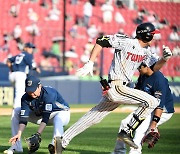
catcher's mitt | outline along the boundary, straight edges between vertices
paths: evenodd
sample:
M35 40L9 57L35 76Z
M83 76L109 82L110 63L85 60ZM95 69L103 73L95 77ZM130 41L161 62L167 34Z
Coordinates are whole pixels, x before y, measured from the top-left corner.
M157 128L155 129L151 129L147 132L142 141L142 143L146 143L145 142L148 144L148 148L153 148L156 143L157 143L160 138L160 133L159 133Z
M29 153L33 153L33 152L37 151L40 146L41 141L41 137L39 133L36 133L34 134L30 137L25 139L25 140L28 145L28 147Z

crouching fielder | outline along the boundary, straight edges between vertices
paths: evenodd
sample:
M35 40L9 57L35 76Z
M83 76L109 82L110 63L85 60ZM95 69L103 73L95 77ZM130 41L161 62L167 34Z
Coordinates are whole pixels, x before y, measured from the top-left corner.
M57 143L64 132L63 126L67 125L69 123L70 117L69 105L68 104L63 98L54 88L50 87L42 86L40 80L37 78L33 76L29 76L26 80L26 86L25 90L26 92L23 96L21 100L22 101L20 117L18 134L13 137L8 141L12 143L12 144L16 143L17 140L20 140L22 133L24 130L26 126L28 121L39 125L39 128L36 133L26 140L28 144L29 153L33 153L33 152L37 151L40 146L41 140L41 135L47 124L48 125L53 125L54 127L53 138L51 144L50 143L48 147L50 154L52 154L57 153L59 144L61 143Z
M136 32L136 39L128 38L127 36L118 34L113 35L103 36L97 39L91 55L89 61L81 68L76 72L80 76L85 76L90 73L92 76L93 72L93 65L96 58L98 54L99 54L103 47L110 47L115 48L114 52L114 56L109 72L108 79L111 87L108 91L106 95L103 96L98 105L95 106L65 132L62 139L62 148L65 148L74 137L86 129L95 124L99 122L107 115L121 104L139 104L138 109L134 112L133 116L125 126L122 129L118 134L119 139L131 146L131 147L138 148L136 144L133 142L132 135L133 132L139 125L159 104L156 98L142 91L135 89L130 88L126 85L132 81L132 76L143 61L149 66L154 65L153 69L156 71L160 69L166 62L170 58L172 54L168 47L164 48L163 56L158 62L148 47L153 39L154 34L160 32L150 23L143 23L137 27ZM157 61L155 65L155 61Z

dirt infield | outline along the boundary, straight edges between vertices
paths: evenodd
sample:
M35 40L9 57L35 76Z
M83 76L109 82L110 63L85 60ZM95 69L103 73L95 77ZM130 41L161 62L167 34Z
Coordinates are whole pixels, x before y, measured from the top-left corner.
M121 112L124 113L128 113L133 111L134 109L134 107L120 107L122 108L118 108L111 112L119 113ZM90 110L90 108L71 108L71 113L79 113L86 112ZM11 115L12 109L10 108L0 108L0 113L1 117L3 115ZM175 113L180 113L180 107L175 107Z

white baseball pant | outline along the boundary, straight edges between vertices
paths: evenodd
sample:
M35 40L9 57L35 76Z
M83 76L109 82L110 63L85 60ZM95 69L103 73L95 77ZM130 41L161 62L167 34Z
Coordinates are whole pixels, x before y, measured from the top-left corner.
M133 140L134 142L138 147L138 149L135 149L131 147L130 148L129 154L142 154L142 147L141 143L142 139L144 136L146 132L149 127L150 123L152 119L152 117L154 114L154 112L152 112L152 114L147 116L147 117L136 130L134 136ZM126 154L126 146L124 142L117 140L116 143L113 154ZM161 118L157 125L157 127L162 124L166 122L172 117L173 113L162 113ZM127 117L121 121L121 125L119 131L120 133L121 129L125 126L123 125L127 125L127 124L132 117L134 112L132 113Z
M64 131L64 126L65 126L69 123L70 119L70 111L55 111L57 112L52 112L49 119L48 125L53 125L54 127L53 135L51 144L54 145L54 137L61 137L63 135ZM42 121L42 117L36 116L34 112L31 112L31 113L28 119L29 122L40 125L41 121Z
M91 126L98 123L106 116L112 111L117 108L120 104L139 104L139 106L135 113L141 119L143 119L147 117L155 108L159 103L156 98L142 91L136 89L130 88L122 84L124 83L119 81L120 82L113 82L111 83L111 87L108 91L108 94L102 97L99 104L94 107L81 118L78 121L65 131L62 141L62 146L65 148L74 137L82 132ZM136 122L133 117L130 121L130 124L134 124ZM127 125L126 127L125 125L123 129L127 129Z
M26 73L22 72L11 72L9 75L9 79L12 84L13 84L14 88L15 95L14 99L13 108L11 119L11 130L12 136L14 136L18 133L19 125L19 116L21 108L21 98L25 92L25 87ZM13 145L13 149L16 149L16 151L20 151L24 150L22 148L21 140L19 141L17 141L16 144Z

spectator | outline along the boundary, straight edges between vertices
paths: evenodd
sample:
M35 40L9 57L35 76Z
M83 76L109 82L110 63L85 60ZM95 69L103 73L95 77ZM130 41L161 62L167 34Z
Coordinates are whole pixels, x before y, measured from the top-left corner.
M29 20L34 21L32 22L37 22L39 18L38 14L32 9L34 8L29 8L28 10L28 14Z
M115 3L118 8L125 8L124 4L123 4L122 0L115 0Z
M120 34L125 35L124 30L125 29L120 28L118 32L118 34Z
M173 49L172 52L174 57L175 56L180 56L180 49L178 45L176 45Z
M164 19L159 20L159 28L158 26L159 29L168 28L169 27L169 23L167 19L166 18L162 18Z
M156 22L157 18L157 14L156 16L155 12L151 11L149 11L147 15L147 21L152 23Z
M94 41L90 38L84 48L84 52L81 56L81 58L80 58L82 63L85 64L87 62L88 62L90 54L94 46L95 45L91 42Z
M101 10L103 13L103 22L106 23L111 23L113 18L113 14L112 14L114 10L113 5L112 7L111 1L107 0L109 1L104 2L106 3L102 5Z
M40 31L39 28L35 22L30 25L26 27L26 31L29 32L29 33L32 37L40 35Z
M76 52L76 47L74 46L72 46L69 50L65 52L65 57L73 58L77 58L78 56L78 54Z
M51 49L51 53L54 54L54 55L59 62L60 62L60 57L62 57L62 53L60 48L60 44L59 40L53 40Z
M48 15L49 16L44 19L47 20L51 20L58 21L59 19L60 14L61 14L60 10L58 10L55 4L51 7L53 8L49 11Z
M18 49L21 50L23 49L23 42L21 38L22 32L22 30L20 24L16 24L16 25L12 33L12 36L15 41L16 41Z
M47 55L44 55L44 57L40 62L40 66L42 70L47 71L53 71L53 67L50 61L50 58L52 58L47 56Z
M147 12L145 9L142 9L138 11L138 16L134 19L134 23L137 24L142 24L140 23L144 22L145 16Z
M91 1L87 1L87 3L86 1L83 7L83 11L84 21L84 26L88 28L90 19L92 17L93 5L89 2Z
M115 21L119 24L126 24L125 20L121 13L120 12L116 12L115 15Z
M15 18L18 17L20 7L19 3L18 5L12 4L9 11L10 15Z
M71 0L71 4L74 5L76 5L78 2L78 0Z
M180 41L180 37L178 33L178 29L177 26L172 26L171 30L172 28L172 30L170 34L169 35L169 40L172 41Z
M3 50L1 51L9 53L10 52L9 43L10 37L8 33L6 32L4 32L3 37L3 44L1 45L0 50Z
M158 41L155 41L154 45L153 45L150 47L152 52L158 54L156 55L161 56L161 52L160 48L158 44Z
M78 37L78 25L76 24L74 24L69 31L71 37L74 39Z
M41 0L40 2L40 6L43 6L41 7L47 8L48 7L47 0Z
M93 39L96 38L99 32L99 31L95 24L93 24L87 29L87 33L89 37L89 38Z

